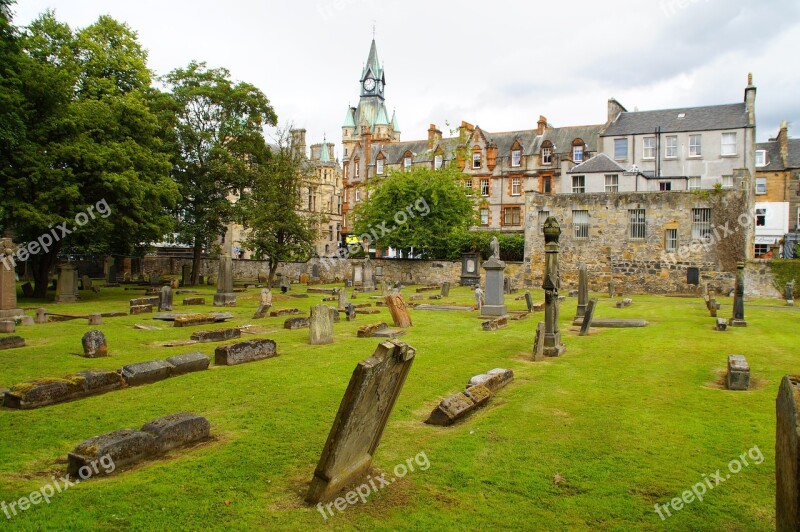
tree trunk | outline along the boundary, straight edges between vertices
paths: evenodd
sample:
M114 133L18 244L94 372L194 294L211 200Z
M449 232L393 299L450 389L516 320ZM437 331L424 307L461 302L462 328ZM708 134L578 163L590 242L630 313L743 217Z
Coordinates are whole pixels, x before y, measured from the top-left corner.
M269 265L268 288L272 289L273 282L278 265L278 261L270 257L269 260Z
M50 278L50 272L56 261L60 248L60 243L56 243L47 253L42 253L33 258L31 266L34 279L34 298L39 299L46 299Z
M192 266L192 272L191 277L193 286L197 286L199 283L199 269L200 263L202 256L202 247L199 240L196 237L193 251Z

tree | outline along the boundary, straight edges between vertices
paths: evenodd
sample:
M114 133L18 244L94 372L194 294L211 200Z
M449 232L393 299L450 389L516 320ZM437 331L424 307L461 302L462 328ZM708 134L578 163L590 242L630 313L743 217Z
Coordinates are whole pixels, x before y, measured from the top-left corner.
M413 248L415 252L427 257L443 256L448 248L450 240L461 231L467 230L476 221L472 199L466 196L460 184L462 174L454 164L438 170L416 167L409 171L393 171L385 179L371 182L368 187L366 199L358 204L353 212L355 233L372 245L405 249Z
M176 103L177 119L175 130L177 139L178 157L172 173L182 196L176 215L178 220L176 228L179 240L193 247L193 261L192 278L194 285L198 281L200 260L204 250L209 250L219 236L224 234L226 225L237 218L238 202L233 201L249 187L254 176L253 161L263 161L268 153L262 130L264 126L277 124L277 117L266 96L254 86L244 82L233 83L226 69L208 69L204 63L191 62L186 69L175 69L164 78Z
M16 147L1 170L6 192L0 199L0 225L13 228L18 242L33 242L48 234L59 236L45 249L41 248L30 260L35 280L35 297L45 298L51 268L60 252L66 250L74 252L129 253L138 246L161 238L172 226L170 208L177 198L177 190L169 175L171 151L167 138L169 122L154 112L161 98L150 87L150 75L146 67L146 54L136 42L136 34L128 26L108 17L100 17L96 23L76 33L48 12L39 17L20 37L21 54L18 90L23 102L18 111L25 127ZM82 226L79 218L102 204L108 210ZM68 229L70 233L54 230L61 227Z
M305 168L305 156L293 148L291 141L291 131L279 132L279 142L276 152L268 159L257 166L253 186L241 200L244 225L249 231L244 245L258 256L267 256L269 264L269 287L272 284L279 262L297 258L308 258L317 237L317 219L313 216L301 213L301 190Z

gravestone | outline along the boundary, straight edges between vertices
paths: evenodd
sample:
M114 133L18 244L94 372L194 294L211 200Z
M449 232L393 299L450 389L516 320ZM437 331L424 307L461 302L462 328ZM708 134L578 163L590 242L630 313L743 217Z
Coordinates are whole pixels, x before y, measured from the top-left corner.
M794 280L786 283L785 290L785 298L788 306L794 306L794 300L793 296L795 284Z
M172 311L173 303L173 291L171 286L163 286L161 289L161 295L159 305L159 312Z
M526 291L524 296L527 308L527 310L530 314L534 309L531 295L529 291Z
M126 365L122 367L121 374L127 385L132 386L151 384L170 377L173 366L165 360L153 360L149 361Z
M353 373L337 413L311 482L305 501L314 504L331 500L341 490L359 480L368 472L390 415L413 363L416 351L410 346L397 340L389 340L379 344L372 356L360 362Z
M189 264L183 264L181 270L181 278L182 286L184 287L193 286L191 276L192 266Z
M33 317L27 316L22 316L21 319L21 325L26 326L34 325L35 321Z
M782 379L776 401L776 437L775 454L776 506L776 531L781 532L787 532L800 530L800 375L786 375Z
M348 305L349 301L347 295L347 288L346 286L339 290L338 299L338 308L343 309Z
M166 359L167 362L172 365L171 375L175 376L193 372L206 370L209 366L210 362L210 358L204 354L199 352L186 353L188 354L174 356Z
M118 270L116 265L111 264L108 269L108 273L106 281L106 285L113 285L117 284Z
M352 267L353 269L353 285L360 285L363 281L363 265L360 263L353 263Z
M274 357L278 356L276 342L269 339L261 339L257 340L252 340L216 348L215 353L215 365L235 365Z
M545 360L544 349L544 340L546 332L546 326L545 322L538 322L538 323L535 335L533 350L533 361L538 362Z
M16 336L5 336L0 338L0 350L10 349L15 348L25 347L25 341L22 337Z
M84 334L82 338L82 344L84 352L84 356L88 358L108 357L108 349L105 335L100 330L91 330Z
M462 269L460 279L461 286L475 286L480 284L480 273L478 267L480 260L480 255L477 253L462 253Z
M93 326L97 326L102 325L102 317L100 313L93 313L89 315L88 321L88 325Z
M736 281L735 286L733 310L733 315L728 324L733 327L746 327L747 323L744 317L744 312L745 270L744 272L745 266L743 262L739 262L737 265Z
M556 218L551 216L547 218L543 226L545 245L545 263L543 287L545 291L545 324L544 355L550 357L557 357L564 353L565 347L561 340L559 325L559 302L560 276L558 268L559 240L561 230Z
M6 237L0 240L0 318L10 318L24 314L22 309L17 308L16 274L13 268L13 254L17 251L11 239Z
M716 324L715 329L718 331L726 331L727 329L727 321L723 318L717 318L716 320Z
M7 334L14 333L16 329L15 321L12 319L10 320L0 320L0 333Z
M585 263L579 263L579 286L577 295L578 299L576 318L584 317L588 304L588 298L589 294L588 285L588 278L587 267Z
M511 278L509 277L504 277L503 282L503 290L504 294L511 294Z
M349 303L345 306L344 310L346 315L346 320L349 321L354 321L356 318L356 310L355 306L351 303Z
M21 289L22 287L23 296L27 298L32 298L34 295L34 290L33 285L29 282L25 282L27 283L22 284Z
M609 297L611 298L615 297L616 293L616 285L615 281L612 280L608 282L608 289Z
M394 326L404 328L413 326L413 324L406 305L401 295L392 294L385 297L385 302L392 316L394 322Z
M700 281L700 272L699 268L695 267L688 267L686 271L687 271L687 284L692 285L698 285Z
M306 328L310 327L310 318L302 317L297 317L293 318L287 318L284 322L284 329L294 330L299 329Z
M209 331L201 331L193 333L190 337L190 339L198 342L220 342L241 337L241 330L238 328L228 328L224 329L221 329Z
M48 322L48 317L46 309L42 308L38 308L37 310L36 308L36 315L34 319L36 324L44 324Z
M58 277L55 300L56 303L70 303L78 301L75 292L76 292L77 287L75 279L77 272L76 268L71 264L65 263L58 266Z
M205 298L197 297L192 297L190 298L184 298L183 303L184 306L194 306L201 305L201 306L206 304L206 302Z
M484 296L485 302L480 308L480 316L489 318L503 316L507 316L507 310L504 301L504 277L505 263L493 255L490 259L484 262L482 266L486 273L486 287Z
M272 294L270 288L265 288L261 290L260 297L260 301L259 306L252 319L258 319L265 318L270 309L272 305Z
M444 282L443 282L441 287L441 291L440 293L442 297L449 297L450 287L451 289L451 283L448 281Z
M744 391L749 389L750 379L750 370L749 365L743 355L728 355L726 383L728 390L733 390Z
M81 281L83 291L84 290L93 290L93 284L91 278L87 275L83 275Z
M334 319L333 312L336 310L324 304L320 304L311 307L310 325L309 332L309 344L314 345L321 345L333 343L333 323Z
M375 291L374 276L374 266L372 260L368 257L364 259L363 271L362 292L368 293Z
M219 263L217 287L217 291L214 296L213 306L222 307L232 307L236 306L236 296L233 292L233 262L230 256L226 255L219 258Z
M589 302L583 319L579 336L587 336L589 332L593 319L594 312L597 302L597 298L592 298Z

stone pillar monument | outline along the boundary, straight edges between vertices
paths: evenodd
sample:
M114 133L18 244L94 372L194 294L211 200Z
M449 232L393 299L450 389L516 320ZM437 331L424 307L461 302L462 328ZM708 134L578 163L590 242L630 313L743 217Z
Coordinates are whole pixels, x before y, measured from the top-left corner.
M11 238L5 237L0 242L0 318L10 318L24 314L23 310L17 308L16 276L13 266L14 262L11 256L16 251Z
M219 265L217 285L217 292L214 296L213 305L217 307L232 307L236 306L236 297L233 291L233 267L232 258L227 254L219 258Z
M370 258L366 257L364 261L363 267L363 271L362 292L372 292L375 290L374 277L374 266Z
M744 302L745 266L744 262L739 262L737 265L736 281L735 286L733 310L733 315L728 324L733 327L746 327L747 323L744 317Z
M485 303L480 309L480 317L498 317L507 315L507 311L504 301L504 270L506 266L504 262L499 259L499 245L495 236L492 241L492 254L490 258L482 264L486 274Z
M578 299L576 318L581 318L585 315L589 300L588 293L588 277L586 263L579 263L579 276Z
M76 302L78 298L76 297L77 287L77 270L74 265L67 263L63 263L58 266L58 274L55 301L57 303L65 303Z
M550 357L557 357L564 353L565 347L561 340L559 326L559 310L558 291L560 287L560 279L558 268L559 239L561 232L560 227L556 219L552 216L547 218L543 226L543 230L545 242L545 264L544 279L542 287L545 291L545 322L544 355Z

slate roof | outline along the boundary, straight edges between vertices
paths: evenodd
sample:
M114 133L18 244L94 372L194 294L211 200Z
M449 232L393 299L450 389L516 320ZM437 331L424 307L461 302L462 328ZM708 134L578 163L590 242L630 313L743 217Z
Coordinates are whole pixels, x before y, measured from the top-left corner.
M623 173L627 170L615 162L604 153L601 153L592 157L586 161L574 167L566 173L571 174L610 173Z
M588 152L598 152L599 138L603 129L604 125L589 125L587 126L570 126L550 129L545 131L541 139L541 143L549 140L555 148L555 153L570 153L572 144L575 139L581 139L586 143Z
M517 131L495 133L482 131L488 142L494 142L498 150L498 157L510 157L510 152L515 142L520 141L523 155L530 155L538 151L537 134L537 130L521 130Z
M775 140L756 144L756 150L765 150L767 154L767 166L756 166L756 171L781 171L786 170L780 155L780 149L779 142Z
M800 139L788 139L789 146L788 167L795 169L800 168Z
M748 115L745 103L701 107L621 113L618 117L601 136L637 135L654 133L657 127L661 128L661 133L720 130L745 128L749 127ZM678 117L684 115L683 119Z

